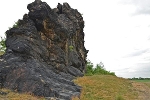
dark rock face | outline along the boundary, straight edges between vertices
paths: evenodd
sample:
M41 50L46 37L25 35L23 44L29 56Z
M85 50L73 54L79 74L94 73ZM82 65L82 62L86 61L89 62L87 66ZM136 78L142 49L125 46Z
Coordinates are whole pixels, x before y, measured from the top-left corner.
M39 96L51 97L55 97L66 100L70 100L74 96L79 96L82 88L73 83L73 78L79 76L83 76L86 61L87 51L84 46L84 34L83 30L84 26L84 22L82 17L80 13L75 9L71 8L67 2L62 5L58 4L57 8L51 9L48 4L39 0L35 0L35 1L27 6L29 13L24 15L22 20L18 20L18 27L12 28L6 32L7 36L6 44L7 48L6 53L0 57L0 86L21 92L29 92Z

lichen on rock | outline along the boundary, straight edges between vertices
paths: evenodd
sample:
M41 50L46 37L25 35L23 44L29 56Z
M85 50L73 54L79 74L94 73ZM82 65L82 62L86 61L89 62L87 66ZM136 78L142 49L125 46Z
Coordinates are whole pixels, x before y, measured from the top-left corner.
M75 9L71 8L68 3L58 4L57 8L52 9L47 3L40 0L36 0L27 6L29 13L24 15L22 20L18 20L18 27L12 28L5 32L7 36L6 41L6 48L7 46L6 53L0 57L0 86L6 88L13 89L11 90L16 90L19 92L27 92L32 93L39 96L51 97L55 97L66 100L70 100L74 96L80 96L81 87L74 84L72 80L76 77L83 76L85 68L87 53L87 51L84 46L84 34L83 30L84 26L84 22L82 17L80 13ZM70 50L69 46L73 46L73 50Z

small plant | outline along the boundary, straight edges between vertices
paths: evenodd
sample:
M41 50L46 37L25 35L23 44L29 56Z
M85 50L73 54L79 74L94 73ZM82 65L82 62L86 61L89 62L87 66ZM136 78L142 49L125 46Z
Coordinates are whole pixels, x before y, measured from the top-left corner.
M126 100L120 95L119 94L116 98L116 100Z
M69 47L70 52L71 51L73 51L73 46L71 44Z
M19 27L18 26L18 21L16 22L15 23L13 26L15 28Z
M4 54L6 50L6 46L5 41L6 41L6 37L2 38L1 36L0 45L0 55ZM19 27L18 26L18 21L16 22L15 23L12 27L15 28ZM8 28L11 29L11 27ZM6 35L6 34L5 33L5 35Z
M5 52L6 48L6 44L5 43L6 38L2 38L1 36L0 47L0 52Z

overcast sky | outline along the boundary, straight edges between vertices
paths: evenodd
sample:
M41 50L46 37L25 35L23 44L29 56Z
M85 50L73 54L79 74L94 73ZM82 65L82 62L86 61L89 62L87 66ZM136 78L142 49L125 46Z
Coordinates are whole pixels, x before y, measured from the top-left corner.
M42 0L49 4L51 8L56 7L58 3L68 2L72 8L77 9L83 16L85 22L85 26L84 30L85 34L85 46L89 51L87 60L88 59L95 64L100 63L98 62L103 62L106 69L110 71L114 71L118 77L124 77L150 77L150 0L92 0L94 1L89 0L85 1L81 0ZM1 14L0 19L1 24L0 25L0 36L4 36L5 31L15 23L18 19L22 19L23 15L28 12L27 5L35 0L3 0L0 4L0 10Z

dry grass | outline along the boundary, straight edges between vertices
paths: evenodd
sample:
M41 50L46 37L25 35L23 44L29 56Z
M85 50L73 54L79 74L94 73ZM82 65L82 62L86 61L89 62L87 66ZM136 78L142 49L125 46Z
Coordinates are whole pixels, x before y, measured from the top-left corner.
M3 55L5 53L2 51L0 51L0 55Z
M76 97L72 97L72 99L70 100L80 100L80 98Z
M72 100L141 100L143 99L138 99L138 95L137 90L135 92L135 88L132 86L133 82L129 80L108 75L96 75L92 76L86 76L78 78L74 82L83 87L80 99L77 97L73 97ZM22 94L15 92L12 91L7 89L0 89L0 92L5 92L8 94L6 95L0 95L0 100L45 100L45 98L43 97L38 97L28 93L22 93ZM150 83L146 82L148 83L144 83L146 84L150 87Z
M10 91L12 90L4 89L0 89L1 93L2 92L8 93L5 95L0 95L0 100L46 100L42 97L38 97L28 93L21 93L21 94L16 92Z
M145 83L150 89L150 82L145 82Z
M138 95L134 90L132 86L131 81L121 78L115 77L116 76L104 75L96 75L92 76L86 76L79 78L78 78L74 81L79 85L83 87L81 95L81 100L136 100L138 96L136 95Z

